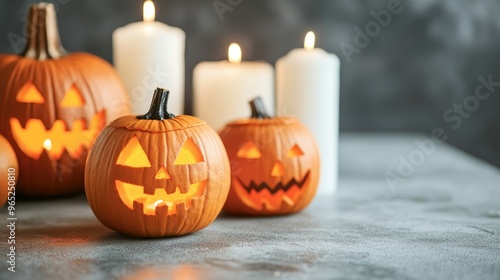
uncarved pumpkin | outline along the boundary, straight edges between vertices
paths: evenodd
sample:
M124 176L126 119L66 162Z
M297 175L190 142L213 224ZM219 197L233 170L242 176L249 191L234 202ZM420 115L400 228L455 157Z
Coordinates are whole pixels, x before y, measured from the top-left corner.
M203 121L190 115L175 116L167 112L168 91L156 89L150 110L145 116L127 116L119 118L106 127L98 137L88 157L85 175L85 188L89 205L98 219L106 226L116 231L133 236L142 237L157 237L181 235L196 231L209 225L221 211L229 190L230 180L229 161L223 145L217 133Z
M244 215L278 215L294 213L301 210L309 204L315 193L318 185L320 160L316 143L308 129L295 118L289 117L279 117L271 118L266 113L261 99L258 98L250 102L252 109L252 118L234 121L226 125L219 133L227 151L231 164L231 188L223 210L231 214Z
M52 196L70 193L83 189L83 177L85 161L88 151L101 129L111 120L129 113L129 106L126 92L118 75L109 63L93 55L85 53L68 54L60 43L54 7L52 4L40 3L31 7L28 19L28 39L25 51L20 55L0 55L0 133L6 137L15 149L19 161L20 171L25 175L20 177L17 189L17 194L35 196Z
M9 192L15 193L15 184L19 176L18 171L18 164L16 156L14 151L8 141L0 134L0 207L4 205L7 201L9 197Z

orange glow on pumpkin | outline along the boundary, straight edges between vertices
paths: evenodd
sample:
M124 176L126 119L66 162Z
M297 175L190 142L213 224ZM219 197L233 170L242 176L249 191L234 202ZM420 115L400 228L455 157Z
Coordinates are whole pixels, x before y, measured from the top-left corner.
M16 191L20 195L35 197L50 197L72 193L83 190L85 164L89 149L94 142L99 131L110 121L130 112L128 95L122 80L112 65L97 56L85 52L71 53L66 51L59 37L56 8L52 3L33 1L25 20L24 49L16 54L0 55L0 101L2 109L0 113L0 134L4 135L12 145L19 159L19 168L25 176L20 176ZM50 148L47 138L52 142Z
M237 155L237 157L241 158L252 159L258 159L262 156L258 148L253 142L249 141L242 145L242 147L238 150Z
M140 168L147 167L151 167L148 157L138 140L136 135L132 138L131 138L125 147L120 154L117 160L116 164L131 167Z
M233 179L233 186L238 196L244 204L258 211L268 210L269 211L278 211L284 204L290 207L294 207L301 196L304 190L303 186L306 186L309 184L309 179L307 175L302 186L294 185L290 188L288 190L282 189L276 191L265 188L259 191L255 189L248 191L238 179Z
M155 179L169 179L171 178L168 172L165 168L165 167L162 166L155 176Z
M41 119L28 119L24 128L18 119L14 118L9 119L13 138L23 153L34 159L39 159L44 149L48 154L50 159L59 161L65 149L72 158L79 158L83 152L83 148L89 149L93 143L99 132L105 125L105 112L104 110L94 115L87 129L86 120L82 119L75 120L69 131L65 121L61 120L56 120L48 131ZM47 143L48 138L51 143Z
M283 176L284 172L285 172L285 168L282 162L281 161L277 161L274 166L272 170L271 175L274 177L279 177Z
M137 116L126 116L113 120L99 135L86 162L85 177L85 188L88 201L95 215L105 226L122 233L138 237L155 237L178 236L199 230L209 225L216 217L222 208L230 188L230 166L227 153L215 130L198 118L186 115L176 116L167 109L169 91L158 87L154 92L150 108L146 114ZM129 162L125 150L130 141L137 142L133 146L147 157L149 167L137 168L121 165Z
M184 143L174 163L174 164L181 165L195 164L196 163L203 162L204 160L202 153L191 138L187 138L187 139Z
M73 107L80 107L84 105L85 101L82 96L80 92L74 84L73 84L69 90L67 92L62 100L60 104L60 106L64 108Z
M167 193L166 188L155 188L154 194L150 194L144 193L144 186L137 185L119 180L115 180L116 188L123 203L132 210L140 208L143 214L148 215L155 215L159 213L167 213L167 215L173 215L177 214L178 206L188 210L192 205L192 200L204 196L207 181L206 179L196 183L190 184L187 192L182 192L180 186L176 187L174 193ZM116 164L129 167L138 168L148 168L152 167L147 155L137 137L133 136L127 143L125 147L119 155ZM203 162L204 158L200 150L193 140L188 137L180 149L174 163L176 165L188 165ZM155 176L155 180L167 180L172 178L164 166L161 166Z
M303 151L297 146L299 145L295 145L288 151L287 156L288 158L292 158L304 155Z
M52 150L52 141L50 139L46 139L43 143L42 146L48 151Z
M33 103L42 104L46 101L42 95L33 83L29 82L28 81L21 89L16 96L16 101L24 103Z
M261 98L257 97L249 102L251 111L250 118L236 120L227 124L219 133L227 151L232 167L232 179L230 191L223 210L228 213L240 215L254 215L263 216L288 214L298 212L310 203L318 186L320 157L314 138L305 126L298 119L291 117L274 117L268 114Z
M142 208L142 212L146 215L155 215L159 213L169 213L166 215L172 215L177 214L177 208L181 207L184 209L189 209L192 205L192 200L204 196L207 180L196 183L190 185L188 192L182 193L179 187L177 187L174 193L168 194L164 188L156 188L153 195L144 194L144 187L116 180L115 182L118 193L122 201L128 208L133 209Z

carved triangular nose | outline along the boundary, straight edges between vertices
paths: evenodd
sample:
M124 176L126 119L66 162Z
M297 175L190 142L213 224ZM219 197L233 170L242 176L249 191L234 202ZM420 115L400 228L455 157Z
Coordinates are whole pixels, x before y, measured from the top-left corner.
M278 160L277 160L272 170L271 176L272 175L274 177L278 177L283 176L284 172L284 166L282 162Z
M170 175L169 174L165 168L165 166L164 168L163 165L157 173L155 177L155 179L170 179Z

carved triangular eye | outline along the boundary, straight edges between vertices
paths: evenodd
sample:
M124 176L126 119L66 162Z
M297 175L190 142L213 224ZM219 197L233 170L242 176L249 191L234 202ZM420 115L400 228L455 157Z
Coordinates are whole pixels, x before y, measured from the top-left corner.
M60 104L60 106L64 108L73 107L80 107L84 105L85 101L77 87L73 84L70 88L66 93Z
M256 159L261 158L261 153L258 148L253 142L249 141L244 144L241 147L238 151L237 153L237 157L241 158L252 159Z
M288 151L287 156L288 158L292 158L302 156L304 154L303 152L298 145L295 145Z
M18 93L16 97L17 102L30 103L35 103L42 104L46 101L42 95L33 83L29 82L28 81L21 89Z
M185 165L198 163L204 161L204 158L199 148L198 147L191 138L187 138L187 139L182 146L178 154L174 163L174 164L179 165Z
M151 165L146 154L136 136L132 137L125 147L121 152L117 160L116 164L125 166L138 168L147 167L151 167Z

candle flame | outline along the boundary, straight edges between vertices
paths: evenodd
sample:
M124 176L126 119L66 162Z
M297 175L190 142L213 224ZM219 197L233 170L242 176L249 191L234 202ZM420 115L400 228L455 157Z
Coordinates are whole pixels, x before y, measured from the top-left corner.
M155 8L154 4L152 0L147 0L144 2L143 9L143 20L146 22L151 22L155 20Z
M240 63L242 58L241 49L239 45L235 43L233 43L229 46L228 53L228 58L231 63Z
M51 140L47 138L48 139L45 139L42 145L47 151L50 151L52 148L53 147L52 144Z
M307 50L313 50L315 46L315 36L314 32L310 31L306 34L304 42L304 48Z

